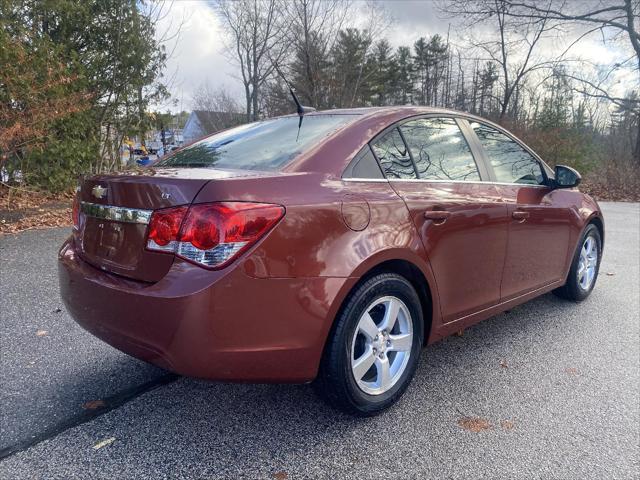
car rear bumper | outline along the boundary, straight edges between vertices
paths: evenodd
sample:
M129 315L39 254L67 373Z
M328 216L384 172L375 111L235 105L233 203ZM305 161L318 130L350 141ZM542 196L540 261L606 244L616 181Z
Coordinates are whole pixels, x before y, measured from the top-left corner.
M349 278L305 278L259 279L248 276L238 267L212 272L177 260L167 275L158 283L146 284L101 271L82 260L75 252L73 241L68 239L59 252L59 275L61 295L66 307L77 323L94 335L125 353L183 375L220 380L260 382L306 382L315 378L325 341L341 297L357 280Z

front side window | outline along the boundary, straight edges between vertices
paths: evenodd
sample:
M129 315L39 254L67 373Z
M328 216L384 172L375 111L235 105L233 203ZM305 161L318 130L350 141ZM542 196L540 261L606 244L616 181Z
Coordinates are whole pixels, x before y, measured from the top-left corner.
M244 125L220 132L186 147L160 161L156 166L166 167L220 168L271 171L277 171L303 152L309 149L324 138L355 119L358 115L317 114L305 116L299 129L299 116L287 116Z
M495 128L473 121L470 125L479 139L493 168L498 182L540 185L544 183L544 178L540 164L531 154L515 141Z
M413 157L420 178L432 180L469 181L476 181L481 179L471 151L464 137L455 120L451 118L421 118L404 123L400 128Z
M383 171L386 177L392 179L416 179L417 177L412 161L407 148L397 128L396 127L374 140L371 144L372 149L379 161Z

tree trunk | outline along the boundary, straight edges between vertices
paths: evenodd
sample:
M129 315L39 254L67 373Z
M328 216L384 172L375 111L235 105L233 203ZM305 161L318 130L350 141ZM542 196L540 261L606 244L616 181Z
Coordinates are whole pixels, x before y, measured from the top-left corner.
M139 124L138 129L140 138L140 142L142 146L146 146L146 127L144 106L143 102L142 87L140 86L137 93L138 106Z
M257 121L258 119L259 108L258 103L258 87L257 82L255 83L253 87L252 97L253 103L253 121Z
M640 165L640 114L638 120L638 125L636 135L636 141L633 156L634 160Z
M246 112L247 122L251 122L251 98L252 98L249 86L246 82L244 86L245 88Z
M510 102L512 91L512 89L506 88L505 89L503 99L501 103L501 109L499 119L501 121L505 118L508 107Z
M304 34L304 46L305 50L304 54L305 62L305 71L307 78L309 90L309 101L312 102L312 106L319 107L319 105L314 77L311 65L310 46L310 40L309 36L310 32L308 22L308 7L305 1L304 6L303 28Z

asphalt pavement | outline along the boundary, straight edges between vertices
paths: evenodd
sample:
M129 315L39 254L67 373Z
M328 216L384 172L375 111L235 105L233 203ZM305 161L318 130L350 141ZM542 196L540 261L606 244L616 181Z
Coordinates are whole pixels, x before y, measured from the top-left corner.
M356 419L334 411L316 398L310 386L224 384L176 377L129 357L98 341L78 327L64 310L58 295L55 252L68 232L63 229L32 231L0 239L0 407L1 411L0 478L289 478L485 478L632 479L640 476L640 204L602 203L606 225L605 253L595 291L579 305L546 295L466 330L462 336L450 337L425 349L414 382L396 407L375 418Z
M0 416L1 422L0 457L62 429L67 425L107 408L106 398L117 404L122 397L163 382L167 376L167 372L125 355L88 334L77 325L66 312L59 296L57 273L57 251L69 233L69 228L30 231L0 238ZM95 401L106 403L101 408ZM88 406L97 408L82 408L90 402Z

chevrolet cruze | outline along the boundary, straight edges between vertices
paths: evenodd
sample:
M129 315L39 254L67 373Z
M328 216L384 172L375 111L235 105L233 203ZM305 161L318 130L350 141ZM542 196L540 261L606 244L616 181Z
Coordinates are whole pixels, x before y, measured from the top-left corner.
M529 148L501 127L472 115L429 108L393 107L317 112L265 120L216 133L168 155L146 170L83 178L74 203L74 231L59 252L60 288L66 307L78 323L88 331L126 353L184 375L227 381L270 382L311 382L332 405L355 415L373 415L392 405L409 386L423 346L549 291L576 302L586 298L595 285L604 241L604 221L596 201L576 189L581 177L569 167L550 168Z

